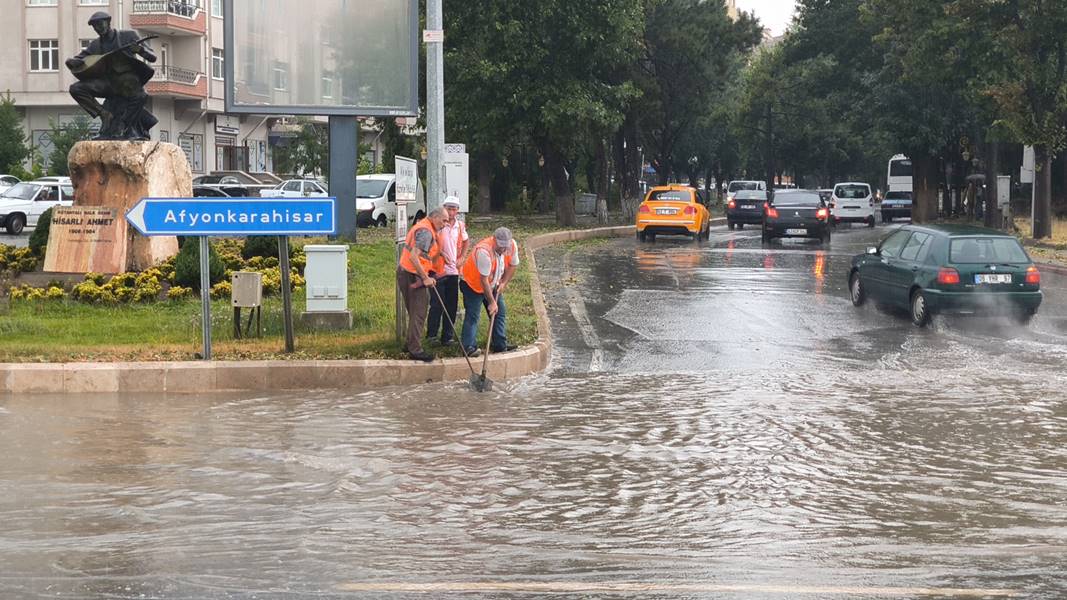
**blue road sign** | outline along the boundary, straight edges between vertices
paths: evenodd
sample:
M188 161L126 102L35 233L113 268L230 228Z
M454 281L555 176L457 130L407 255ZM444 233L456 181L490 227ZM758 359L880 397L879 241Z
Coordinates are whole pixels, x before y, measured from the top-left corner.
M336 211L336 198L323 198L272 199L266 198L144 198L127 212L126 217L129 223L144 236L248 236L267 235L276 236L335 235L337 226Z

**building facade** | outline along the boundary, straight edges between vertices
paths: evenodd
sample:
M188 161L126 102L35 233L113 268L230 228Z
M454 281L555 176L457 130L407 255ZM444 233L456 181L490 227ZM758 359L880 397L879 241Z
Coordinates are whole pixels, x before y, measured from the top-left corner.
M224 102L224 42L222 0L4 0L5 8L11 8L0 23L0 33L6 42L0 49L0 91L10 93L22 115L27 137L46 165L51 155L50 133L52 122L63 124L85 114L69 95L68 89L75 80L63 63L97 37L87 21L95 11L109 11L114 29L135 29L143 36L159 36L149 42L158 57L155 76L145 87L151 98L147 107L161 122L151 131L152 139L174 143L184 150L194 175L220 171L240 170L254 173L273 170L268 140L275 117L225 114Z

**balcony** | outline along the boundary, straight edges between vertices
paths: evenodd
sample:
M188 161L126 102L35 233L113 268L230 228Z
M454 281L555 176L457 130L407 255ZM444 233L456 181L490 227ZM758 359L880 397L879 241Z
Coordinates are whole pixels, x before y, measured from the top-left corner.
M205 100L208 95L208 84L207 77L201 72L168 65L156 65L155 74L145 87L146 92L152 96L180 99Z
M130 27L143 32L169 36L205 36L207 29L207 17L205 11L196 5L178 0L133 0L130 20Z

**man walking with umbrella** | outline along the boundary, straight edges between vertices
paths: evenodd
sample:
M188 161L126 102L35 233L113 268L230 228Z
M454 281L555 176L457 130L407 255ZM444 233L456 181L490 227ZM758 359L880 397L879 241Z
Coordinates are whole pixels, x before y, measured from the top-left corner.
M519 263L518 245L509 229L501 226L492 235L480 241L462 267L462 279L460 289L464 299L465 315L461 336L461 342L468 356L477 356L480 352L475 343L477 330L483 305L493 321L488 348L495 352L513 351L517 347L508 343L506 336L506 309L503 292L512 278Z

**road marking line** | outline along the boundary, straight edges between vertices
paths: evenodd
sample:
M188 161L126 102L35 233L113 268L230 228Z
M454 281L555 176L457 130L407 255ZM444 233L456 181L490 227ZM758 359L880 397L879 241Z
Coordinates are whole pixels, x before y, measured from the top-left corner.
M570 310L576 322L584 342L592 351L590 361L589 372L600 372L603 367L603 359L602 344L589 317L584 300L575 287L563 283L569 300ZM564 255L564 280L573 279L574 277L571 268L571 250Z
M385 582L348 583L337 586L343 591L396 593L403 592L418 593L443 592L591 593L661 592L676 593L759 593L816 595L881 596L913 597L918 596L941 597L1018 597L1016 590L985 588L876 587L842 586L754 585L734 585L703 583L675 584L647 583L512 582L475 582L446 582L424 583Z

